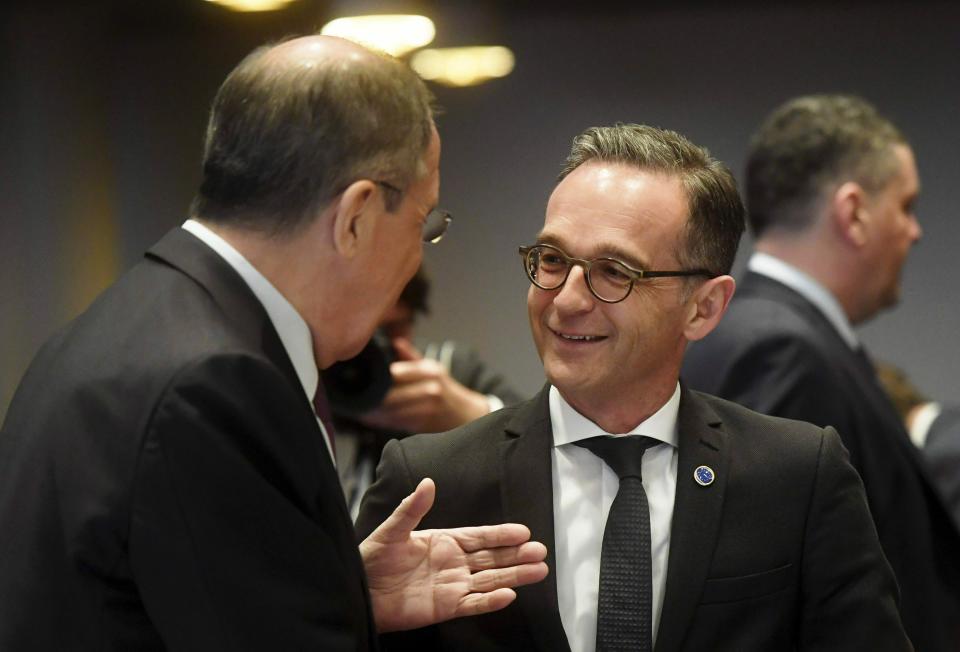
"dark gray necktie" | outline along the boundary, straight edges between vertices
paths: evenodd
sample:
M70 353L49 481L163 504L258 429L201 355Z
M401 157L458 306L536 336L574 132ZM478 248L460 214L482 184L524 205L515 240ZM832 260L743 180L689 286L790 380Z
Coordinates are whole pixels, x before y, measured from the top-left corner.
M600 571L596 652L649 652L652 648L652 580L649 506L642 484L641 461L646 449L661 442L647 437L637 436L605 437L601 436L575 442L602 459L616 472L620 480L618 491L609 511L603 536Z

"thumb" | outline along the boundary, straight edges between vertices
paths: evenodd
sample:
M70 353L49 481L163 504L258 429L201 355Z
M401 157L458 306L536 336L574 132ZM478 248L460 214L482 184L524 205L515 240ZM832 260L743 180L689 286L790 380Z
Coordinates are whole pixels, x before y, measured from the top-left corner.
M407 496L386 520L371 534L371 538L387 543L406 540L432 506L435 498L435 485L431 478L424 478L418 485L414 492Z
M416 348L409 339L402 337L397 337L392 340L392 344L398 361L415 361L420 360L424 357Z

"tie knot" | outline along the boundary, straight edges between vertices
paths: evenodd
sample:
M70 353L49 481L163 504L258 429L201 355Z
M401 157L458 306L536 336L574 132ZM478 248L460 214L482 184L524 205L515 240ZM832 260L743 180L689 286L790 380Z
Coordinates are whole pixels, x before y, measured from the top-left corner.
M634 435L617 437L603 436L594 437L575 442L579 446L587 449L599 457L616 472L621 480L626 477L635 477L642 480L641 468L643 455L647 449L662 442L649 437Z

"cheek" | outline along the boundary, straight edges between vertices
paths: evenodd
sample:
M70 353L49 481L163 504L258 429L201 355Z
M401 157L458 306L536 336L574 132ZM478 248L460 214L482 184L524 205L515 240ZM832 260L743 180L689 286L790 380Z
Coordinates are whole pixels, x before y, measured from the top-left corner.
M528 288L527 302L528 315L532 324L536 321L536 316L542 312L541 298L532 283L529 289Z

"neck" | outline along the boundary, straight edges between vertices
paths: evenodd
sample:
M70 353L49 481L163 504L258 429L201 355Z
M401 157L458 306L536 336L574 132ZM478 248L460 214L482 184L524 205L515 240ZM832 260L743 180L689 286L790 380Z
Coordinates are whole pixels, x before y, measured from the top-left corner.
M229 243L283 295L308 325L312 337L315 361L319 369L326 368L338 359L337 350L338 337L330 328L337 323L331 316L337 312L335 295L327 290L331 285L318 283L316 279L336 279L331 270L326 270L324 264L332 258L316 250L315 240L307 235L315 227L307 226L305 235L300 233L290 236L273 236L248 229L205 221L201 218L194 218Z
M851 324L857 324L864 319L859 305L860 285L854 272L855 253L843 249L841 244L830 238L820 237L814 233L795 233L775 235L766 235L755 243L756 250L773 256L809 275L834 296Z
M612 434L621 434L630 432L662 408L673 395L678 377L674 376L672 383L661 383L641 393L634 393L627 397L610 399L568 395L561 390L561 396L579 413L596 424L606 432Z

